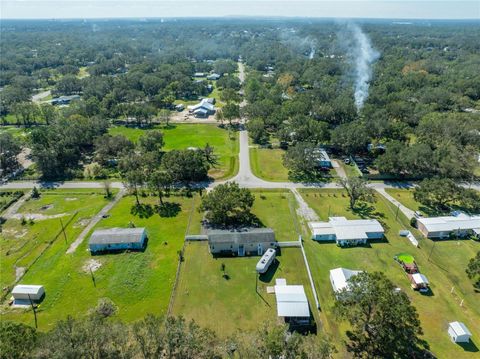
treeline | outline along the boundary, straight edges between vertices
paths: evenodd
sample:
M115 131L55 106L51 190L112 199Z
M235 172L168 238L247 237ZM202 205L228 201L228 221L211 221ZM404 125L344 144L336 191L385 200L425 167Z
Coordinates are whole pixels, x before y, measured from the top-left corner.
M97 310L84 319L74 319L70 317L57 323L54 328L45 333L39 332L33 328L22 324L6 321L0 322L0 338L1 356L6 359L31 358L141 358L149 359L160 358L182 359L193 358L197 359L230 358L297 358L314 359L329 358L334 349L330 343L324 338L311 335L305 336L288 332L285 326L271 327L263 326L257 332L249 333L240 332L226 340L221 339L211 330L199 327L194 321L189 322L182 318L169 317L165 319L150 314L143 319L132 324L128 324L107 316Z

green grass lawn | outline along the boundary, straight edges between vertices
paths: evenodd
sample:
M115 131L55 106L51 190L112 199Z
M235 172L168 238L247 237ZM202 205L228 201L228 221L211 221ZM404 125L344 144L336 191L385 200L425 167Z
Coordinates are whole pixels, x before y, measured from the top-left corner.
M181 211L174 217L163 218L156 214L148 218L141 218L130 213L134 201L133 197L129 196L122 199L111 211L109 217L102 220L95 228L126 227L131 221L138 227L146 227L149 239L145 252L135 252L90 256L87 238L72 255L65 255L66 246L62 241L57 241L26 274L22 282L45 285L46 296L39 309L38 319L40 329L45 330L51 328L56 321L70 315L77 317L84 315L97 304L99 298L108 297L119 307L118 318L128 321L136 320L148 313L165 314L168 305L177 266L177 253L182 247L189 219L192 214L198 219L193 210L194 198L178 197L170 197L167 201L178 203ZM32 314L28 311L7 309L2 317L33 324ZM94 274L95 283L89 272L83 268L92 258L102 265ZM154 197L142 198L142 203L155 204L158 200ZM76 238L68 233L69 242Z
M296 212L297 205L293 195L290 191L254 191L255 201L252 211L260 220L265 227L269 227L274 230L278 241L293 241L298 239L300 229Z
M20 139L24 139L28 136L29 130L22 127L12 126L0 126L0 133L8 133L12 134L13 137ZM16 122L16 118L13 116L12 120ZM9 114L7 117L10 116Z
M344 163L345 162L340 159L337 161L344 170L347 176L350 177L359 177L362 175L358 168L355 164L352 164L348 165Z
M261 327L265 323L279 323L276 313L276 304L274 294L267 294L266 287L274 285L276 278L286 278L288 284L303 284L308 295L311 310L316 311L301 253L298 248L284 248L278 258L278 266L273 267L256 281L256 275L255 267L260 257L243 257L213 258L208 249L208 244L204 242L191 242L186 245L185 258L181 270L173 308L173 314L182 315L188 319L193 319L202 326L212 328L220 337L226 337L238 331L253 331ZM222 278L221 263L225 263L228 279Z
M216 153L219 157L219 166L210 170L209 175L216 179L225 179L234 176L238 169L238 133L233 133L231 138L228 131L215 125L207 124L176 124L169 127L159 126L153 127L162 131L165 137L165 150L180 149L185 149L189 147L204 147L207 143L214 147ZM110 127L109 133L113 135L122 134L134 142L138 141L139 137L150 129L133 128L121 126Z
M12 285L15 279L15 267L21 267L28 268L38 261L42 260L43 255L48 256L49 250L39 257L45 249L49 247L64 251L67 250L63 235L59 235L62 225L59 218L53 218L41 220L35 220L33 224L29 223L22 225L21 220L11 218L3 226L0 244L1 261L0 266L2 275L0 281L2 288ZM40 199L30 199L17 212L23 214L36 213L48 216L60 214L66 214L61 219L65 227L67 238L75 238L88 223L89 219L109 202L103 198L103 191L91 190L42 190ZM33 266L30 270L34 270Z
M352 212L348 209L348 199L341 190L301 190L303 197L323 220L327 220L328 214L353 218L373 216L379 219L384 225L387 241L373 243L367 247L341 248L332 243L317 243L306 236L305 247L314 279L319 292L319 298L322 309L322 320L326 330L336 342L339 351L338 358L349 358L342 343L347 325L336 318L332 312L334 299L329 278L329 269L341 267L372 272L380 270L410 297L419 314L425 337L431 347L431 351L440 358L472 358L476 355L451 342L447 334L447 323L457 320L465 323L474 334L473 341L479 346L480 320L479 294L474 292L473 288L464 271L468 261L480 248L480 243L472 241L451 241L437 242L432 253L433 242L422 238L417 231L411 229L421 244L417 249L405 238L398 236L398 230L408 227L408 220L400 213L396 221L394 206L380 196L371 211ZM432 296L423 295L410 289L409 281L401 268L392 258L399 253L408 253L414 256L421 272L428 277L431 283ZM461 299L465 300L462 308L460 305Z
M283 155L285 151L281 149L255 148L250 148L250 159L252 171L257 177L270 181L289 181L288 169L283 166Z

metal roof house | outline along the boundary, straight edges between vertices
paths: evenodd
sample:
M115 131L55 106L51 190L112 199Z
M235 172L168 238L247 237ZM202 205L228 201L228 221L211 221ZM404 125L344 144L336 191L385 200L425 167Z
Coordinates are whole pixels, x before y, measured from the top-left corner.
M353 245L366 244L369 239L380 239L384 237L384 230L379 221L374 219L360 220L349 220L344 217L330 217L328 222L309 222L309 226L312 232L312 239L319 241L336 241L339 246L349 246Z
M20 285L15 286L12 291L12 295L14 299L14 304L26 304L26 305L30 304L30 300L37 302L41 301L45 295L45 291L42 285Z
M194 114L197 117L205 117L207 116L215 113L214 99L206 98L201 100L201 102L195 105L189 106L188 107L189 112Z
M470 235L473 235L480 239L480 215L470 216L462 213L457 216L430 217L426 218L417 218L417 228L428 238L449 238L450 236L463 237Z
M52 105L65 105L70 103L71 101L80 99L80 96L78 95L72 95L68 96L62 96L55 98L52 99L51 102Z
M358 270L352 270L344 268L336 268L331 270L330 271L330 280L332 287L333 291L336 293L340 292L345 289L348 289L348 280L352 277L363 272Z
M221 78L221 75L216 73L213 73L207 76L207 80L217 80Z
M89 249L92 254L111 251L132 250L142 250L145 248L147 240L147 234L145 228L110 228L112 229L98 230L94 231L89 240Z
M236 255L240 256L251 255L263 255L264 251L269 248L277 248L277 243L274 231L269 228L245 228L247 229L233 230L211 230L207 233L210 252L213 254L226 255Z
M310 311L308 302L303 285L288 285L276 285L274 287L277 305L277 316L285 318L286 321L295 324L309 324L310 320Z
M468 343L472 334L465 325L461 322L456 321L454 322L449 323L448 329L448 333L452 341L456 343Z
M324 168L332 168L332 163L330 158L327 152L322 148L315 150L315 156L317 157L318 165L319 167Z

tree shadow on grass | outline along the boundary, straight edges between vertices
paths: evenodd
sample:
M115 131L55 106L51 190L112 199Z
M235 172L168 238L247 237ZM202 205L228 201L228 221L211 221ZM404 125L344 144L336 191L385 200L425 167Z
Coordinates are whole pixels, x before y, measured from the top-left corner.
M137 216L141 218L148 218L152 216L155 212L153 207L149 204L136 204L132 206L131 210L131 214Z
M321 171L313 172L302 172L289 170L288 173L288 177L290 181L301 183L309 184L311 183L328 182L332 180L332 177L327 174L326 173Z
M352 211L355 214L362 218L368 219L375 219L380 220L385 218L385 215L383 213L376 211L375 207L372 205L366 202L359 202Z
M164 204L162 205L157 205L155 208L159 215L164 218L168 218L175 217L180 213L181 209L181 204L180 204L176 202L164 202Z

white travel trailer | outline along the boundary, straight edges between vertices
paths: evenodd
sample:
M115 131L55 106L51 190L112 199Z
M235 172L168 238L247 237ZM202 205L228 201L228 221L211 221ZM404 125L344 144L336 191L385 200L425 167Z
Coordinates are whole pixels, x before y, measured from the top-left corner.
M261 274L265 273L268 269L275 259L276 255L276 253L275 249L271 248L269 248L263 255L256 265L256 271Z

